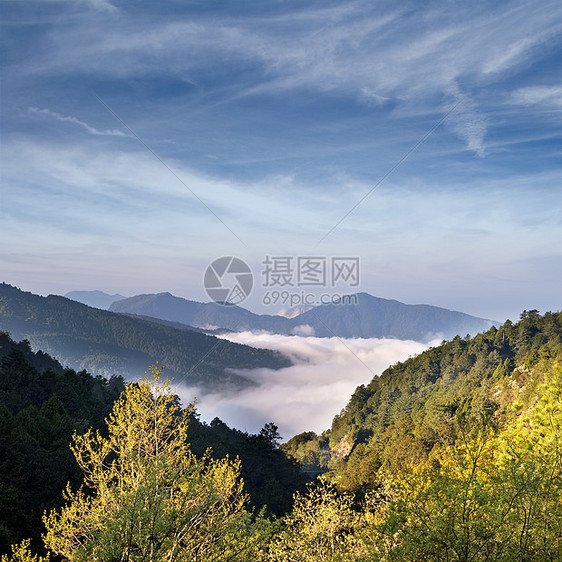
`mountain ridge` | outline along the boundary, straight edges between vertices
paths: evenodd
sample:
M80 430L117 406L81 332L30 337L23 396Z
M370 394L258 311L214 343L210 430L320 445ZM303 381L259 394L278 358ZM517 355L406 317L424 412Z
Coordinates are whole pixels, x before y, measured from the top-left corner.
M299 327L311 327L306 333L320 337L367 338L380 338L387 337L427 342L439 337L449 339L457 335L476 334L500 323L431 305L409 305L393 299L385 299L365 293L356 293L357 304L330 304L320 305L291 318L275 315L257 314L238 306L223 306L216 303L202 303L175 296L167 292L153 294L142 294L113 303L110 307L111 311L155 317L167 321L177 322L203 329L214 329L221 328L236 331L266 331L281 335L304 333Z
M126 298L125 296L118 294L114 294L112 295L99 290L94 290L90 291L71 291L62 296L92 307L107 310L112 303Z
M274 369L290 366L290 361L279 353L234 343L197 331L163 325L157 322L94 308L57 295L44 297L23 291L5 283L0 283L0 330L8 331L15 340L27 339L35 349L41 349L62 363L76 370L85 370L101 376L120 375L129 379L143 374L149 365L158 361L166 367L166 375L193 385L240 388L252 384L249 380L235 373L234 369L265 367Z

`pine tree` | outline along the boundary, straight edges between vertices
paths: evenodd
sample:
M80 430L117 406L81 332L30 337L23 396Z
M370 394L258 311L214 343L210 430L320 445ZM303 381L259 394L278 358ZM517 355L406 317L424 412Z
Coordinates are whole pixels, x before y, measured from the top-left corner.
M239 475L239 462L228 459L214 460L208 455L199 460L192 454L186 440L187 422L190 410L181 410L170 388L170 381L161 379L161 368L152 366L149 375L136 384L130 384L116 403L108 420L109 437L90 430L82 436L75 433L71 447L78 464L84 473L85 487L75 491L67 487L65 494L66 505L60 512L52 511L43 518L48 532L44 537L47 548L71 561L181 561L242 559L242 553L252 540L250 517L245 508L247 499Z

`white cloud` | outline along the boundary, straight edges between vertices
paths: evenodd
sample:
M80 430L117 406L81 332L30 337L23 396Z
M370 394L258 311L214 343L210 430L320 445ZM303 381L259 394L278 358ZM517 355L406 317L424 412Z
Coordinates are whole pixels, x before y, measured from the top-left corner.
M484 74L500 72L505 70L516 64L521 58L527 54L531 47L533 47L539 40L539 38L524 38L515 41L505 47L503 51L489 58L485 63L483 69Z
M304 211L295 210L295 194L303 201L303 207L318 205L318 197L306 190L298 191L282 178L272 179L270 183L243 184L206 175L170 159L165 162L181 180L183 184L149 152L134 141L120 150L107 150L106 146L78 144L73 146L36 142L6 142L4 148L5 163L2 170L6 185L26 185L26 191L14 189L6 192L6 199L39 212L39 218L44 211L41 202L45 202L51 213L65 214L67 206L72 202L74 215L83 211L101 226L105 222L134 225L149 212L155 219L150 227L153 234L167 225L175 228L178 234L192 227L208 224L227 240L236 240L193 194L200 198L230 227L241 236L248 226L272 231L272 238L279 232L301 223ZM66 198L63 205L54 206L55 194L57 199ZM100 212L91 214L96 206ZM60 222L60 228L64 228L66 223ZM30 199L29 191L36 192ZM275 189L282 184L284 189Z
M562 28L559 6L553 2L538 10L531 4L517 4L507 9L481 6L420 10L404 9L376 10L368 3L354 2L345 5L320 9L305 7L278 15L233 18L181 17L173 23L141 20L135 25L103 31L97 27L100 23L81 22L56 36L55 50L36 63L35 71L41 74L71 70L123 77L134 77L150 72L167 73L197 84L209 65L249 66L255 70L254 79L233 84L235 93L231 99L254 94L278 94L288 90L309 89L321 92L335 91L352 96L358 101L377 106L392 101L426 108L428 113L435 114L435 98L449 95L457 83L487 86L499 80L502 74L530 64L541 54L541 47L555 41ZM469 149L482 157L485 153L483 141L487 126L477 101L473 98L470 115L465 105L454 129Z
M225 3L216 9L178 3L173 15L148 4L119 3L119 18L104 12L116 6L104 0L65 1L29 16L28 3L10 3L10 36L6 61L6 138L3 144L4 251L19 259L41 260L48 255L53 270L66 266L64 283L70 283L70 251L85 276L112 276L109 266L126 255L137 264L130 276L120 276L115 291L128 292L127 283L146 283L155 290L173 290L188 297L185 265L204 268L216 255L239 254L241 244L158 162L134 140L124 138L126 131L90 95L99 91L174 171L252 248L244 259L257 261L266 252L301 253L310 249L439 118L462 96L458 110L322 244L322 252L362 255L369 292L410 302L434 302L461 309L469 299L501 302L511 286L536 296L540 273L524 287L525 270L510 265L514 260L543 255L560 235L560 172L556 167L562 87L554 81L562 27L562 5L558 1L494 3L380 3L348 1L251 3L242 12ZM476 303L478 315L503 318ZM558 277L549 273L540 284L557 286ZM514 310L533 307L513 297ZM189 287L202 292L198 276ZM465 149L488 159L467 158ZM37 283L46 276L26 272Z
M107 0L86 0L86 2L90 4L95 9L103 12L103 11L107 12L114 13L118 11L117 7Z
M131 293L130 284L145 293L168 290L188 298L205 299L200 278L209 261L220 255L239 255L258 272L264 255L301 255L315 251L313 245L342 215L341 203L334 202L330 213L321 194L300 182L267 185L261 182L252 185L209 177L173 160L168 163L249 245L247 253L236 240L171 174L142 147L127 152L99 147L99 137L89 137L90 143L70 147L52 142L4 142L1 195L9 214L3 217L5 250L35 263L44 256L60 254L60 261L92 278L115 275L115 292ZM549 185L559 185L559 172L542 172L477 182L460 177L437 185L419 179L408 184L387 182L320 248L329 255L360 255L362 262L362 289L379 296L410 302L426 302L502 320L504 313L478 305L467 311L465 301L494 297L499 302L514 279L522 279L522 266L514 270L510 262L551 252L550 240L560 238L560 190L548 189ZM18 262L7 268L8 257L3 259L8 282L24 275L29 270ZM256 288L250 308L265 312ZM354 185L355 201L369 189L369 184ZM61 266L54 257L49 258L53 278ZM65 290L76 289L67 270ZM119 142L119 146L136 147L136 141ZM47 279L44 266L34 279ZM541 283L552 283L557 277L548 274ZM516 304L516 314L531 306ZM116 261L120 274L113 274Z
M447 118L447 125L451 127L461 139L465 140L467 149L476 153L479 157L483 158L486 154L485 141L485 137L487 129L487 120L470 96L459 91L457 84L452 84L450 90L455 100L458 104Z
M313 336L315 335L315 331L313 327L309 325L305 324L301 325L299 325L294 327L292 331L293 334L299 336Z
M511 100L517 104L543 104L547 106L562 106L562 85L558 85L554 86L538 86L521 88L512 93Z
M31 113L46 115L59 121L72 123L78 125L86 130L91 135L109 136L128 137L133 136L116 129L99 130L91 126L85 122L71 116L65 116L47 109L42 109L34 107L27 108Z
M262 369L240 372L258 385L241 392L229 394L201 394L200 390L179 386L176 390L184 402L188 404L197 394L198 410L206 421L211 421L216 415L231 426L256 433L265 423L272 421L277 424L283 437L287 439L298 433L309 430L319 433L329 428L333 418L346 405L357 386L368 382L390 365L424 351L427 347L419 342L388 339L348 339L282 336L244 332L222 336L231 341L280 351L289 356L295 364L291 367L277 371Z

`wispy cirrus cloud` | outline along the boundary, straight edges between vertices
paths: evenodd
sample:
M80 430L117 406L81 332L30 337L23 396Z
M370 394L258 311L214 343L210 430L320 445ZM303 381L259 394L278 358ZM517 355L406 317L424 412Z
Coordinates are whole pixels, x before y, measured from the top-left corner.
M42 109L35 107L29 107L28 111L35 114L45 115L59 121L71 123L79 126L86 130L90 135L125 137L131 137L131 135L120 130L116 129L109 129L101 130L91 126L87 123L75 117L62 115L56 112L51 111L47 109Z
M507 8L488 6L484 9L466 6L452 18L453 12L430 7L421 20L419 11L413 5L374 10L370 3L352 2L344 5L319 8L305 5L287 12L236 18L222 15L177 18L175 22L139 19L137 26L102 29L86 20L54 37L55 53L41 61L36 72L92 71L98 74L131 78L146 73L172 72L181 79L214 88L213 79L208 70L220 62L233 68L230 77L236 87L230 101L249 96L276 96L283 92L306 90L350 96L355 102L381 106L390 101L398 105L393 112L399 117L401 105L418 108L436 116L442 109L436 101L467 89L462 85L468 79L483 86L494 84L506 73L530 64L540 55L540 46L556 40L562 29L561 19L553 16L557 11L554 3L540 11L527 4L513 4ZM468 149L483 158L486 154L485 143L488 127L486 99L467 95L450 126ZM108 134L75 120L92 134ZM245 80L248 69L252 70L252 81ZM75 118L57 117L69 121Z
M102 11L111 12L117 12L118 8L113 4L107 0L86 0L94 9Z
M11 204L1 209L6 245L14 255L52 256L60 248L62 258L49 260L55 269L68 261L63 250L67 242L84 249L80 275L105 275L114 241L139 262L118 283L142 283L151 275L150 289L200 297L199 279L185 289L184 267L189 258L204 268L211 257L239 251L238 243L146 149L95 99L95 91L209 206L260 253L241 257L256 262L280 245L300 255L342 217L342 209L361 199L402 156L409 156L329 239L330 251L363 257L368 292L410 302L430 302L463 310L470 297L472 313L497 318L516 315L524 308L538 308L537 295L556 306L558 278L551 269L514 267L514 260L544 255L559 236L560 181L560 53L562 49L562 5L559 1L489 0L478 2L323 0L164 3L99 0L27 0L3 5L3 198ZM423 144L407 153L459 100L463 100ZM160 263L169 257L165 276L146 271L145 262ZM76 232L82 229L99 243L97 255ZM114 292L130 293L129 287L114 285ZM521 304L526 291L533 297ZM23 279L31 269L20 269Z
M467 94L460 91L456 83L451 85L451 94L455 102L459 102L458 105L448 118L447 124L459 137L465 141L467 150L472 151L482 158L486 156L485 138L488 126L486 116L478 107L474 100Z
M553 106L557 107L562 106L562 85L556 85L554 86L538 86L519 88L511 95L511 101L517 104L527 104L531 105L538 104L544 104L547 106Z

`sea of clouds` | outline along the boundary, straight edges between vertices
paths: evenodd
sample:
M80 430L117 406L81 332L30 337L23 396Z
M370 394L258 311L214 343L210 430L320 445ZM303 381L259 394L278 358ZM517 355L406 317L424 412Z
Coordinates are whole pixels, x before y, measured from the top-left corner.
M291 367L278 370L264 369L237 371L257 384L241 391L225 393L203 393L199 388L180 386L175 390L185 405L197 397L197 410L203 420L209 422L216 416L232 427L255 434L268 422L275 422L284 440L304 431L313 431L320 433L330 427L333 418L347 403L358 385L368 383L373 377L381 374L388 366L422 352L430 346L440 342L423 343L393 339L349 339L275 335L267 333L240 332L221 336L231 341L256 347L277 350L290 357L293 363Z

